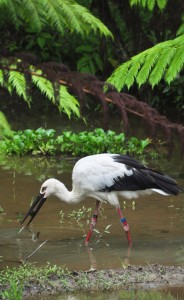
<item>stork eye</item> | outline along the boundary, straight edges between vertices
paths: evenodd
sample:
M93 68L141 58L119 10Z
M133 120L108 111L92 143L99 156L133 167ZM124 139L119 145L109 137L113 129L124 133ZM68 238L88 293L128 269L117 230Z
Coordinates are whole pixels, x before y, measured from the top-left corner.
M47 187L42 187L41 192L42 193L44 193L46 191Z

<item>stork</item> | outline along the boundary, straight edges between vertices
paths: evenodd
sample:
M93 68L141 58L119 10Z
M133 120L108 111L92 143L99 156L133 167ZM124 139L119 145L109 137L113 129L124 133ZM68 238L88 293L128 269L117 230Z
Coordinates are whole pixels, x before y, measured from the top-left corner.
M72 179L73 183L71 192L68 190L63 183L56 179L52 178L48 179L42 184L39 195L36 198L25 216L21 222L22 225L29 216L31 216L25 228L31 223L48 197L55 196L60 200L69 204L75 204L89 197L96 199L96 203L90 226L90 230L85 239L85 243L88 244L94 228L97 222L99 208L101 202L107 202L115 207L119 216L121 223L126 234L129 245L132 245L132 241L130 233L129 225L121 210L119 202L119 197L123 197L127 199L132 199L144 195L149 195L152 193L158 193L165 196L170 195L177 195L181 190L176 181L169 176L153 170L139 162L130 156L126 155L104 153L84 157L77 162L73 168Z

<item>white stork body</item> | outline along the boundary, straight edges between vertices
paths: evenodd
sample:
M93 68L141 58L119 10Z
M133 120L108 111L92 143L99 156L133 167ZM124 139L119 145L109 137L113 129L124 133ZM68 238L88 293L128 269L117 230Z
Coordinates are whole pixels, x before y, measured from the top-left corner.
M128 224L127 223L121 212L118 198L121 196L128 199L136 198L141 195L148 194L155 192L164 195L177 195L181 190L177 185L176 181L170 177L161 173L154 171L140 163L128 155L110 154L98 154L85 157L79 160L75 165L73 169L72 179L73 183L72 187L72 191L68 191L64 184L58 180L53 178L47 180L42 184L39 195L33 204L21 223L30 215L32 219L27 223L27 227L39 210L45 201L47 197L54 195L58 197L62 201L69 203L77 203L83 200L87 197L91 197L96 199L96 208L92 220L90 233L85 240L88 242L97 220L98 211L100 202L106 201L115 206L117 210L126 233L128 232L129 236L127 236L129 243L131 243Z
M162 194L162 195L177 194L178 189L175 181L166 175L153 171L135 160L131 157L126 155L108 154L98 154L85 157L79 160L74 166L72 175L73 187L71 193L67 190L63 183L53 178L46 180L43 184L40 190L40 194L44 188L45 198L53 194L61 200L68 203L77 203L83 200L87 197L91 197L99 200L100 201L106 201L118 208L119 204L118 197L121 196L127 199L137 198L141 195L147 195L156 192Z

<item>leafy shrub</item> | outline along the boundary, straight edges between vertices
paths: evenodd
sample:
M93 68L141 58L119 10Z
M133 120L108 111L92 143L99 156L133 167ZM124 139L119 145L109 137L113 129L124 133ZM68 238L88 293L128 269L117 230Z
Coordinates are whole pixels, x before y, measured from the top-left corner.
M51 155L66 154L64 155L81 156L102 153L106 152L115 153L119 153L124 154L128 152L131 154L142 154L146 146L150 144L150 139L140 140L134 137L127 139L124 133L117 134L113 131L110 130L106 132L102 129L98 128L91 132L84 131L79 133L74 133L70 131L61 132L63 133L56 137L55 129L47 129L40 128L36 130L27 129L23 131L14 132L13 135L7 138L0 141L0 152L9 155L22 155L29 154L36 155L40 154Z

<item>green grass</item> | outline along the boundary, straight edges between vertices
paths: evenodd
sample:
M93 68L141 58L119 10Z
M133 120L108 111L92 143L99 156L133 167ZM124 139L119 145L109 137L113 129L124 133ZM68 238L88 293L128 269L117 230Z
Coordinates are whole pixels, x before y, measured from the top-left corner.
M156 278L162 274L159 269L154 269L151 265L145 266L141 272L138 272L138 267L129 267L118 269L116 273L115 270L100 270L90 273L83 271L77 271L69 272L68 270L58 266L48 264L42 267L37 267L33 264L25 264L15 268L7 268L0 272L0 299L7 300L22 300L25 295L29 295L34 289L34 293L39 294L49 293L56 294L63 294L75 292L92 292L111 291L119 289L119 299L127 299L136 300L140 299L161 300L174 300L175 298L170 293L166 294L155 291L146 292L142 290L138 291L137 283L149 287L150 282L154 285L153 278L153 274ZM127 286L131 287L131 290L127 291ZM170 271L169 268L167 271L169 276ZM156 286L159 282L156 280ZM85 294L83 294L85 300Z

